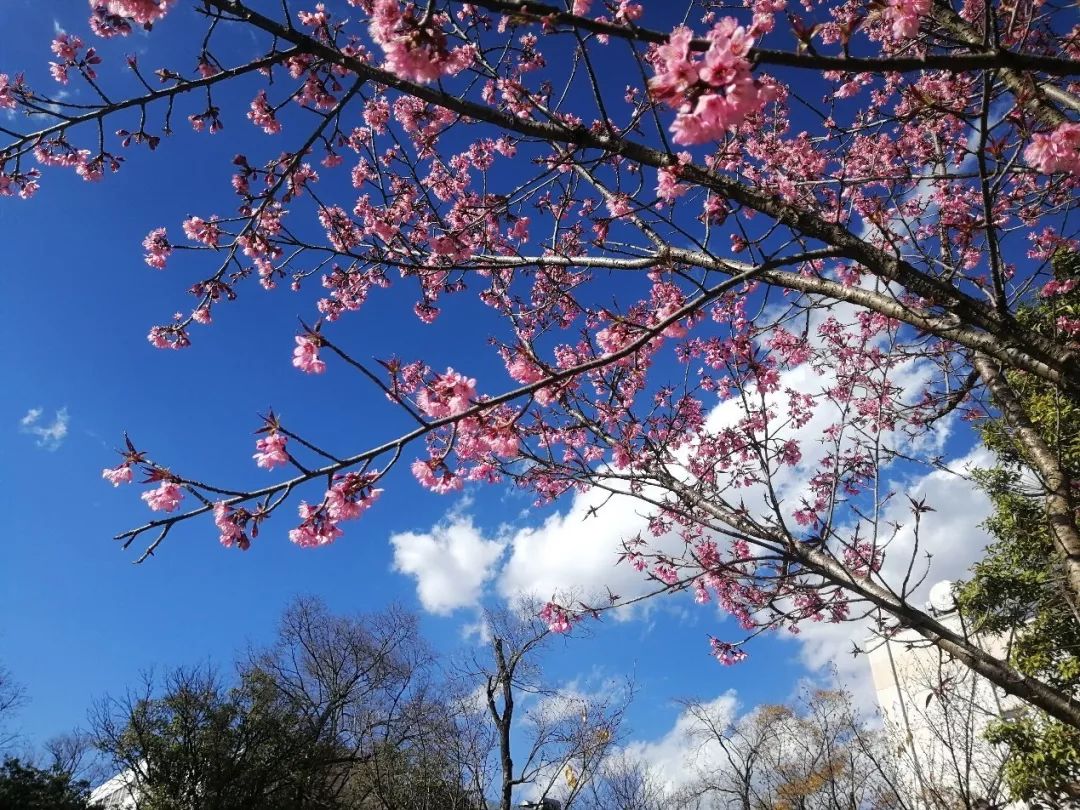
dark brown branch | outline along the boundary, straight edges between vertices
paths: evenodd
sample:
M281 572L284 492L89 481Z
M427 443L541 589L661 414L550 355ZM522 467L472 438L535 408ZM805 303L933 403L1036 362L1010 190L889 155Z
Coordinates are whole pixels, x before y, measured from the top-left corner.
M769 193L749 187L695 164L682 166L682 179L715 191L729 199L752 208L801 233L837 248L841 256L858 262L880 278L905 286L910 292L957 316L960 321L991 333L1009 353L1028 355L1031 371L1056 386L1080 392L1080 366L1075 353L1025 328L941 279L928 275L896 256L867 242L851 231L813 211L801 209ZM585 127L526 120L450 94L439 89L417 84L343 54L333 47L284 26L244 6L239 0L206 0L211 5L231 12L265 31L294 44L302 50L346 68L363 77L473 119L489 123L511 132L626 157L641 164L658 168L671 165L675 159L670 155L624 138L592 131Z
M750 55L755 64L819 71L839 71L853 73L915 72L925 70L960 72L1006 68L1058 76L1080 75L1080 60L1015 52L1001 49L959 54L927 54L923 56L895 56L872 58L845 56L829 56L805 52L801 53L759 48L752 48ZM635 26L621 25L573 15L558 7L524 0L517 2L510 0L476 0L471 4L506 15L548 25L565 25L580 30L633 41L664 45L669 39L668 34ZM703 52L709 48L709 39L697 38L690 43L691 50Z

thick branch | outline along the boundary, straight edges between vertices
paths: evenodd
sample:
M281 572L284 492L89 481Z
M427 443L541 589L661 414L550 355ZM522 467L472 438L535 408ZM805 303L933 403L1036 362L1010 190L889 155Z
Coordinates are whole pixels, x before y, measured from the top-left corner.
M1017 325L1010 317L1000 315L982 302L872 244L843 227L810 210L800 209L764 191L753 189L693 163L681 167L681 177L767 215L798 232L837 248L841 256L858 262L876 276L901 285L914 294L956 315L961 321L993 334L1008 350L1027 355L1035 362L1032 372L1057 386L1067 387L1080 392L1080 366L1073 352ZM346 68L364 77L454 112L526 136L626 157L641 164L658 168L672 165L675 159L669 154L626 139L583 127L526 120L436 89L407 81L387 71L376 68L256 12L236 0L206 0L211 5L231 13L311 54Z
M839 71L851 73L915 72L925 70L940 70L958 72L1007 68L1014 70L1033 71L1056 76L1080 75L1080 60L1032 54L1017 53L1003 49L983 51L981 40L977 43L965 43L976 49L975 53L952 54L928 54L921 56L895 56L872 58L821 55L808 52L792 52L759 48L750 49L750 58L757 64L818 71ZM510 16L548 25L563 25L611 37L653 44L664 44L670 39L667 33L577 16L555 6L523 0L474 0L471 4ZM702 37L690 42L691 51L705 52L711 43Z
M776 534L771 540L784 546L788 555L810 571L860 597L894 617L998 687L1040 709L1065 724L1080 729L1080 704L1070 696L1039 680L1026 676L950 629L936 619L912 606L898 595L866 578L856 577L827 552ZM708 501L668 473L663 473L668 486L684 500L715 518L735 528L740 528L742 520ZM760 532L760 528L747 526L749 530Z
M1062 556L1066 575L1066 592L1075 613L1080 605L1080 531L1077 526L1076 510L1071 491L1072 481L1063 468L1058 457L1031 421L1013 389L999 367L987 357L976 354L974 360L975 367L1012 430L1012 436L1024 456L1037 472L1046 490L1045 503L1048 523L1055 545Z

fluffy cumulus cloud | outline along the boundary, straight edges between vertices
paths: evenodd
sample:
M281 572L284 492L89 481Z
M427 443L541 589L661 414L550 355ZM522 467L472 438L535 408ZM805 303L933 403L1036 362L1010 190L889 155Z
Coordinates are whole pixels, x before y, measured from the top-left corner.
M486 581L492 576L494 567L503 553L506 543L497 539L486 539L474 524L471 517L460 512L452 512L445 520L426 533L408 532L393 535L390 540L394 550L394 570L415 577L418 596L425 610L438 614L448 614L457 609L475 605L479 599Z
M35 438L37 446L50 451L54 451L60 447L67 435L70 418L67 408L62 408L55 413L51 422L47 419L42 419L44 412L42 408L31 408L20 420L19 425L20 431Z
M624 749L630 761L647 763L652 773L667 791L674 791L689 784L699 772L701 767L726 761L717 739L702 736L700 722L690 710L684 708L678 715L670 729L655 740L629 742ZM724 727L735 722L739 712L739 701L734 690L729 690L710 701L698 704L697 711L708 716L717 727Z
M484 539L465 510L469 504L455 508L442 522L426 532L410 532L392 536L395 570L415 577L418 596L426 610L442 614L478 603L490 579L495 591L509 604L523 598L545 601L554 597L561 599L603 600L608 592L627 598L642 595L659 587L628 565L619 563L623 540L647 530L646 506L636 499L596 490L575 495L566 510L554 513L538 526L524 526L493 540ZM465 635L478 635L478 624L465 627ZM620 609L615 616L625 619L634 614L628 609ZM673 542L673 538L661 538L657 543Z
M510 539L510 555L499 576L498 587L500 594L509 600L522 594L547 599L555 595L570 594L588 600L603 594L606 589L624 598L640 595L656 587L628 564L618 564L623 541L645 530L648 524L646 505L632 497L616 495L600 490L575 494L568 509L550 516L541 525L518 530Z

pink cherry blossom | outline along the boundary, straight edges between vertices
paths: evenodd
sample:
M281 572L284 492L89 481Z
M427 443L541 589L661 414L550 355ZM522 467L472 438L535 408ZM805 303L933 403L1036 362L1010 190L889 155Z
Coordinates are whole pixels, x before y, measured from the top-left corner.
M1067 294L1080 286L1080 280L1073 278L1062 280L1053 279L1045 284L1039 292L1040 296L1046 298Z
M669 564L658 564L653 571L654 575L661 581L668 585L675 585L679 580L679 575Z
M0 73L0 109L14 109L18 103L11 83L8 74ZM22 83L17 79L14 86L19 87Z
M656 188L657 196L663 201L667 203L672 203L679 197L689 190L689 186L685 185L679 183L678 169L674 167L663 167L658 170L658 183Z
M253 456L258 467L270 470L279 465L286 465L289 461L289 456L286 450L287 438L284 434L274 432L256 441L256 447L257 451Z
M678 111L672 130L676 143L690 145L721 139L727 130L736 126L752 113L756 112L769 97L769 93L752 77L748 55L754 41L734 18L724 18L715 25L708 35L710 46L701 60L689 50L693 33L685 25L675 29L667 42L656 49L656 74L649 84L653 97L666 103Z
M885 19L891 23L892 35L899 39L909 39L917 36L922 18L929 13L932 5L931 0L889 0L884 12Z
M175 0L90 0L91 8L96 9L101 8L108 14L132 19L144 26L151 25L165 15Z
M883 559L883 551L869 543L860 541L853 546L846 547L843 552L845 566L856 576L864 578L880 570Z
M79 53L83 45L82 40L77 36L61 32L54 39L51 45L51 50L62 62L50 62L50 73L57 82L65 85L68 81L68 72L70 68L74 67L80 70L89 79L96 79L97 75L93 66L100 64L102 60L93 48L88 49L85 55L80 58Z
M417 404L424 413L433 418L439 419L459 414L469 409L476 396L476 380L467 378L448 367L446 374L438 375L423 388L417 396Z
M383 490L370 487L375 476L371 473L348 473L337 478L325 495L324 501L329 517L336 521L355 519L364 513L378 498Z
M164 269L168 258L171 254L173 249L167 237L165 228L157 228L149 233L143 242L143 246L147 252L145 259L146 264L156 269Z
M303 522L296 528L289 531L290 541L303 548L312 548L327 545L331 543L344 533L339 529L336 521L330 517L322 506L314 506L302 501L299 505L298 510Z
M282 127L268 101L266 90L260 90L250 105L250 110L247 115L254 125L261 127L266 134L276 134L281 132Z
M222 234L215 217L208 221L194 215L183 222L183 229L188 238L215 248L219 243Z
M109 12L103 4L99 2L91 2L92 12L89 22L90 29L97 37L108 38L120 36L126 36L131 33L131 26L126 18Z
M399 0L373 0L370 27L372 39L383 48L385 59L385 65L388 70L404 78L423 83L434 81L444 75L456 74L469 65L474 59L471 45L448 49L445 33L430 21L420 28L411 8L403 14Z
M438 494L445 494L462 489L463 483L462 477L453 473L443 462L416 460L411 466L411 471L419 483L427 489Z
M563 608L552 602L548 602L537 616L547 624L550 631L556 633L562 634L570 632L572 628L569 615Z
M123 483L131 483L133 476L132 469L127 463L114 468L107 468L103 470L102 476L116 487Z
M744 650L729 643L721 641L715 638L710 638L710 643L713 656L724 666L730 666L744 661L748 656Z
M190 346L190 340L185 330L178 326L156 326L152 328L146 337L154 348L178 350Z
M236 545L242 550L247 551L250 546L250 541L242 525L238 520L246 516L246 512L234 510L223 502L215 502L213 509L214 521L220 533L219 538L221 544L227 548Z
M172 512L177 508L183 497L183 493L179 484L173 481L165 480L156 488L142 493L141 497L147 504L151 510L158 511Z
M1028 164L1045 174L1061 172L1080 176L1080 123L1065 123L1050 132L1033 134L1031 142L1024 150L1024 157Z
M325 362L318 357L319 344L316 339L303 335L295 338L296 346L293 353L293 366L307 373L320 374L324 372L326 367Z
M530 217L518 217L513 226L509 231L507 235L509 239L522 242L527 241L529 237L529 231Z

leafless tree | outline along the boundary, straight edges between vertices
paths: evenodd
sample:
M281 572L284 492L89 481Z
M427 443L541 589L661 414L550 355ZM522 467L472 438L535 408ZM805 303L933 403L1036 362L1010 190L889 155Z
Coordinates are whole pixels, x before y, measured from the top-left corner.
M568 809L587 792L616 744L626 708L633 696L632 683L621 683L601 694L584 694L556 685L545 677L539 665L541 654L553 635L544 622L536 618L536 605L522 604L511 608L487 611L486 618L490 638L487 655L475 653L458 666L460 678L479 687L478 699L493 730L493 748L496 806L502 810L512 808L515 789L530 786L538 799L556 798Z
M608 757L575 806L581 810L675 810L683 805L675 796L670 794L649 767L648 763L630 756L626 751L621 751Z
M0 751L8 750L17 740L19 735L15 732L10 730L12 719L17 709L25 703L25 692L22 686L16 682L10 672L0 665Z
M728 705L688 702L684 706L693 723L687 740L694 763L694 777L677 792L677 805L702 810L860 810L866 808L905 810L911 806L894 757L889 754L885 735L857 713L848 694L836 689L808 689L791 705L765 705L736 718Z
M433 656L420 636L415 616L394 607L371 615L334 616L317 600L299 600L285 611L276 641L268 649L251 651L238 666L232 686L209 668L175 670L158 679L148 675L139 689L102 701L91 716L95 745L127 779L139 805L153 808L161 795L190 807L342 807L390 810L472 810L479 805L446 750L457 729L431 679Z

